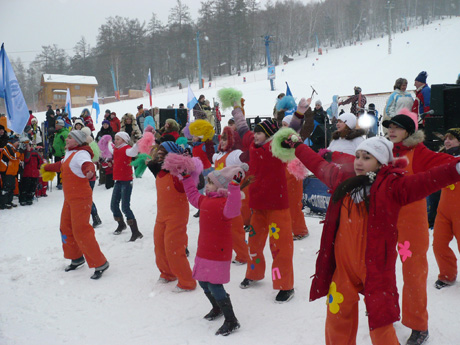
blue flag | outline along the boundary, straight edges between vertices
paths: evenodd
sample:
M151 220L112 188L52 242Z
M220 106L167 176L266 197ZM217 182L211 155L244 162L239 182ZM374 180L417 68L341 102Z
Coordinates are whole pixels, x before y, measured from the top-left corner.
M8 128L17 133L22 133L29 119L29 111L18 82L14 72L4 48L4 44L2 44L0 54L0 98L4 98L6 106Z
M94 94L92 108L96 110L96 125L98 122L98 117L100 113L100 106L99 106L97 90L95 88L95 92Z
M188 89L187 107L189 109L193 109L193 108L198 102L198 101L194 95L192 90L191 89L190 85L189 84Z
M287 89L286 90L286 96L293 96L289 87L288 83L286 82Z
M65 107L65 111L68 115L69 120L70 119L72 118L71 113L71 108L72 106L71 101L71 97L69 88L67 88L66 100Z

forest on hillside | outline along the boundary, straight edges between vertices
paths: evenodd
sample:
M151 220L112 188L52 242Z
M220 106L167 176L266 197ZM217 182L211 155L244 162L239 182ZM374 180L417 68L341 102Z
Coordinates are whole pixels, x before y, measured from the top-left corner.
M97 77L99 95L113 95L112 68L122 93L129 89L144 89L149 67L152 75L152 87L177 85L179 79L187 78L192 82L198 80L197 43L198 39L202 75L205 80L211 80L216 76L233 74L263 68L267 63L265 41L269 40L272 63L276 65L283 63L283 58L309 54L317 49L337 48L388 34L390 28L393 33L403 31L412 26L426 24L432 20L445 16L460 15L460 0L327 0L305 4L296 0L269 1L262 7L257 0L202 0L198 18L192 21L189 7L177 0L166 18L160 18L153 12L148 22L140 22L137 18L108 17L99 28L95 47L91 47L84 36L76 42L71 55L57 45L42 46L42 50L27 67L20 59L11 60L27 103L32 104L40 88L40 80L43 73L75 75L89 75Z

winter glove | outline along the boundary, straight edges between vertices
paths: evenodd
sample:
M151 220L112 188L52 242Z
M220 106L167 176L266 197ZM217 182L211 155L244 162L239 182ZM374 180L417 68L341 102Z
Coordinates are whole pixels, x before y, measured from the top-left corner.
M323 148L318 151L318 154L323 157L326 161L331 162L332 158L332 151L331 151L327 149Z
M236 175L233 176L232 182L235 184L240 184L243 178L243 174L240 170Z
M299 136L292 134L285 140L281 142L281 146L284 148L297 148L302 142Z
M306 98L302 98L299 103L297 107L297 112L303 115L307 110L309 107L311 102L311 98L305 99Z

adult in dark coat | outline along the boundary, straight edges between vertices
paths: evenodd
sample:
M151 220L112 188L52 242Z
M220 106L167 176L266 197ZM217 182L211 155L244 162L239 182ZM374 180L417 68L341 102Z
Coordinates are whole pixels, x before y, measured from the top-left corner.
M112 128L110 125L110 121L106 120L103 120L102 122L102 126L95 139L96 142L100 142L98 141L105 135L110 135L112 138L113 141L115 134Z
M0 148L2 148L7 145L8 141L8 135L3 125L0 125Z

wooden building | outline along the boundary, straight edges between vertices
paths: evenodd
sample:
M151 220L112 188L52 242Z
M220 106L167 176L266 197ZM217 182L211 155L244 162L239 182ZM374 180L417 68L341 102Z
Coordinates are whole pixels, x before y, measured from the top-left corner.
M87 99L91 98L91 102L98 83L94 76L65 75L51 74L43 74L41 80L41 88L38 94L39 106L41 110L46 110L47 105L51 105L53 109L57 107L63 108L65 105L67 89L70 89L72 107L77 107L89 105Z

